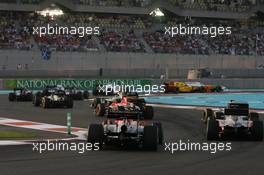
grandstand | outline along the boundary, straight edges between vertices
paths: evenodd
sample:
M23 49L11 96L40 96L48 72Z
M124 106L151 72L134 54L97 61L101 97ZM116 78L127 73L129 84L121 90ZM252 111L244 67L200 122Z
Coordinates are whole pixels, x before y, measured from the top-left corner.
M2 75L10 75L6 71L16 70L18 64L27 65L27 71L67 71L71 70L71 76L75 74L73 70L87 72L82 75L87 75L89 71L104 69L108 74L119 75L125 70L124 76L132 76L136 69L143 71L139 75L146 77L158 77L167 69L171 70L171 77L186 77L186 70L193 68L226 69L255 69L264 63L263 59L264 53L264 2L260 0L170 0L165 2L160 0L69 0L62 1L52 0L0 0L0 62ZM232 27L232 34L213 37L206 35L178 35L173 37L165 34L164 26L176 26L180 24L202 27L209 26L223 27L228 26ZM76 34L45 35L41 36L33 34L33 28L37 26L46 26L47 24L54 26L82 26L99 27L101 34L80 37ZM151 11L160 8L164 15L160 16L150 15ZM51 53L51 57L43 62L43 50L47 50ZM52 14L53 10L64 12L61 14ZM235 60L227 64L228 60ZM153 69L158 69L154 74ZM91 76L97 75L91 72Z

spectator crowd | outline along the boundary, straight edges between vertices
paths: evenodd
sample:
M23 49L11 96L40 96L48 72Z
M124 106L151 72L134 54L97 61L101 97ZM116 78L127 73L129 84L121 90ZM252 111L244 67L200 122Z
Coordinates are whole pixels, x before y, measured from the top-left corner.
M264 36L263 27L259 31L253 30L255 27L245 29L239 22L229 21L207 20L207 25L199 20L184 24L186 25L190 24L194 26L232 26L232 35L221 35L213 38L205 35L178 35L174 37L164 34L164 31L151 29L156 23L147 18L144 21L143 17L119 15L112 16L108 15L80 14L66 14L53 20L48 17L44 17L34 13L20 12L1 12L0 14L0 49L12 49L29 50L35 48L41 50L46 47L53 51L76 52L85 51L98 51L101 45L106 51L123 52L148 52L148 47L156 53L196 54L201 54L205 55L212 54L243 55L264 55ZM96 36L87 35L83 38L72 34L62 35L46 35L41 37L37 35L32 35L32 26L45 26L47 23L52 24L59 24L71 26L100 26L100 35ZM180 21L172 21L167 24L174 25Z

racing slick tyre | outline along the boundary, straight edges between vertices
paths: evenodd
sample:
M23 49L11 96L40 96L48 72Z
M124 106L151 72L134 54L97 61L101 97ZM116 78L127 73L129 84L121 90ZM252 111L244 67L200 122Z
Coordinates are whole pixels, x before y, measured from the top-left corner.
M88 131L87 142L94 144L92 145L97 144L99 144L99 148L101 149L103 144L104 136L104 129L102 125L100 124L91 124L89 127Z
M28 95L27 93L26 100L28 101L32 101L33 97L33 96L30 92Z
M82 92L77 92L76 96L76 100L83 100L83 96Z
M33 105L36 106L40 106L41 98L41 97L40 93L36 93L33 97Z
M154 115L154 111L152 106L146 106L144 111L143 112L143 118L145 119L149 119L149 120L153 119Z
M223 90L221 86L216 86L214 90L214 92L223 92Z
M94 96L98 96L99 95L99 91L97 89L93 89L92 92L93 97Z
M206 123L208 118L213 116L213 110L209 108L208 108L204 110L202 121L204 121L204 123Z
M206 87L201 87L196 91L199 93L206 93L207 92L205 88Z
M92 107L95 109L99 103L100 105L101 103L101 99L100 98L96 98L93 100Z
M253 121L259 121L259 114L255 112L251 112L250 115L250 119Z
M252 137L253 140L256 141L262 141L263 139L263 122L261 121L253 121L253 125L251 129Z
M144 150L152 151L156 151L157 150L158 140L158 127L154 125L152 126L146 126L144 127L143 140L143 146Z
M84 91L83 93L83 97L84 99L88 99L89 97L89 92L88 91Z
M96 116L104 116L105 112L105 105L103 104L97 104L96 109L95 107L95 112Z
M160 122L156 122L152 124L155 126L157 126L158 130L158 142L161 146L163 144L164 140L164 135L162 125Z
M43 97L41 100L41 107L44 108L49 108L49 102L47 98Z
M73 108L73 98L69 96L68 98L67 96L66 103L67 108Z
M16 95L13 93L9 93L9 98L8 96L9 100L10 101L15 101Z
M209 117L207 120L206 129L206 139L209 140L217 140L219 138L218 123L213 117Z

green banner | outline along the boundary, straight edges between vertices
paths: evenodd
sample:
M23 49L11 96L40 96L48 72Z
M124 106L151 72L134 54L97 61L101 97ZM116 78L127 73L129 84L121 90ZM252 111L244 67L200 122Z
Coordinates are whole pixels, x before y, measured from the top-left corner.
M4 88L3 81L4 80L0 79L0 90Z
M3 80L3 89L12 89L17 87L17 81L15 80Z
M152 85L152 80L148 80L130 79L91 79L87 80L79 79L70 79L72 80L66 79L19 79L17 80L4 80L4 88L6 89L21 88L26 88L30 90L40 90L46 87L47 86L57 85L61 85L65 87L75 87L84 90L89 90L93 89L96 85L115 84L113 83L120 85Z

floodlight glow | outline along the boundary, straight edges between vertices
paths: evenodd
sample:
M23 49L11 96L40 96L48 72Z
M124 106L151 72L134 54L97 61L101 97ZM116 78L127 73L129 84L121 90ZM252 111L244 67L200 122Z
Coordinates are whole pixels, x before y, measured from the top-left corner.
M49 8L45 9L41 11L37 11L37 13L41 15L47 17L45 16L49 16L53 18L55 16L59 16L64 14L62 10L57 8L55 9L54 9Z
M152 16L158 17L163 16L164 16L164 13L158 8L154 10L149 14Z

